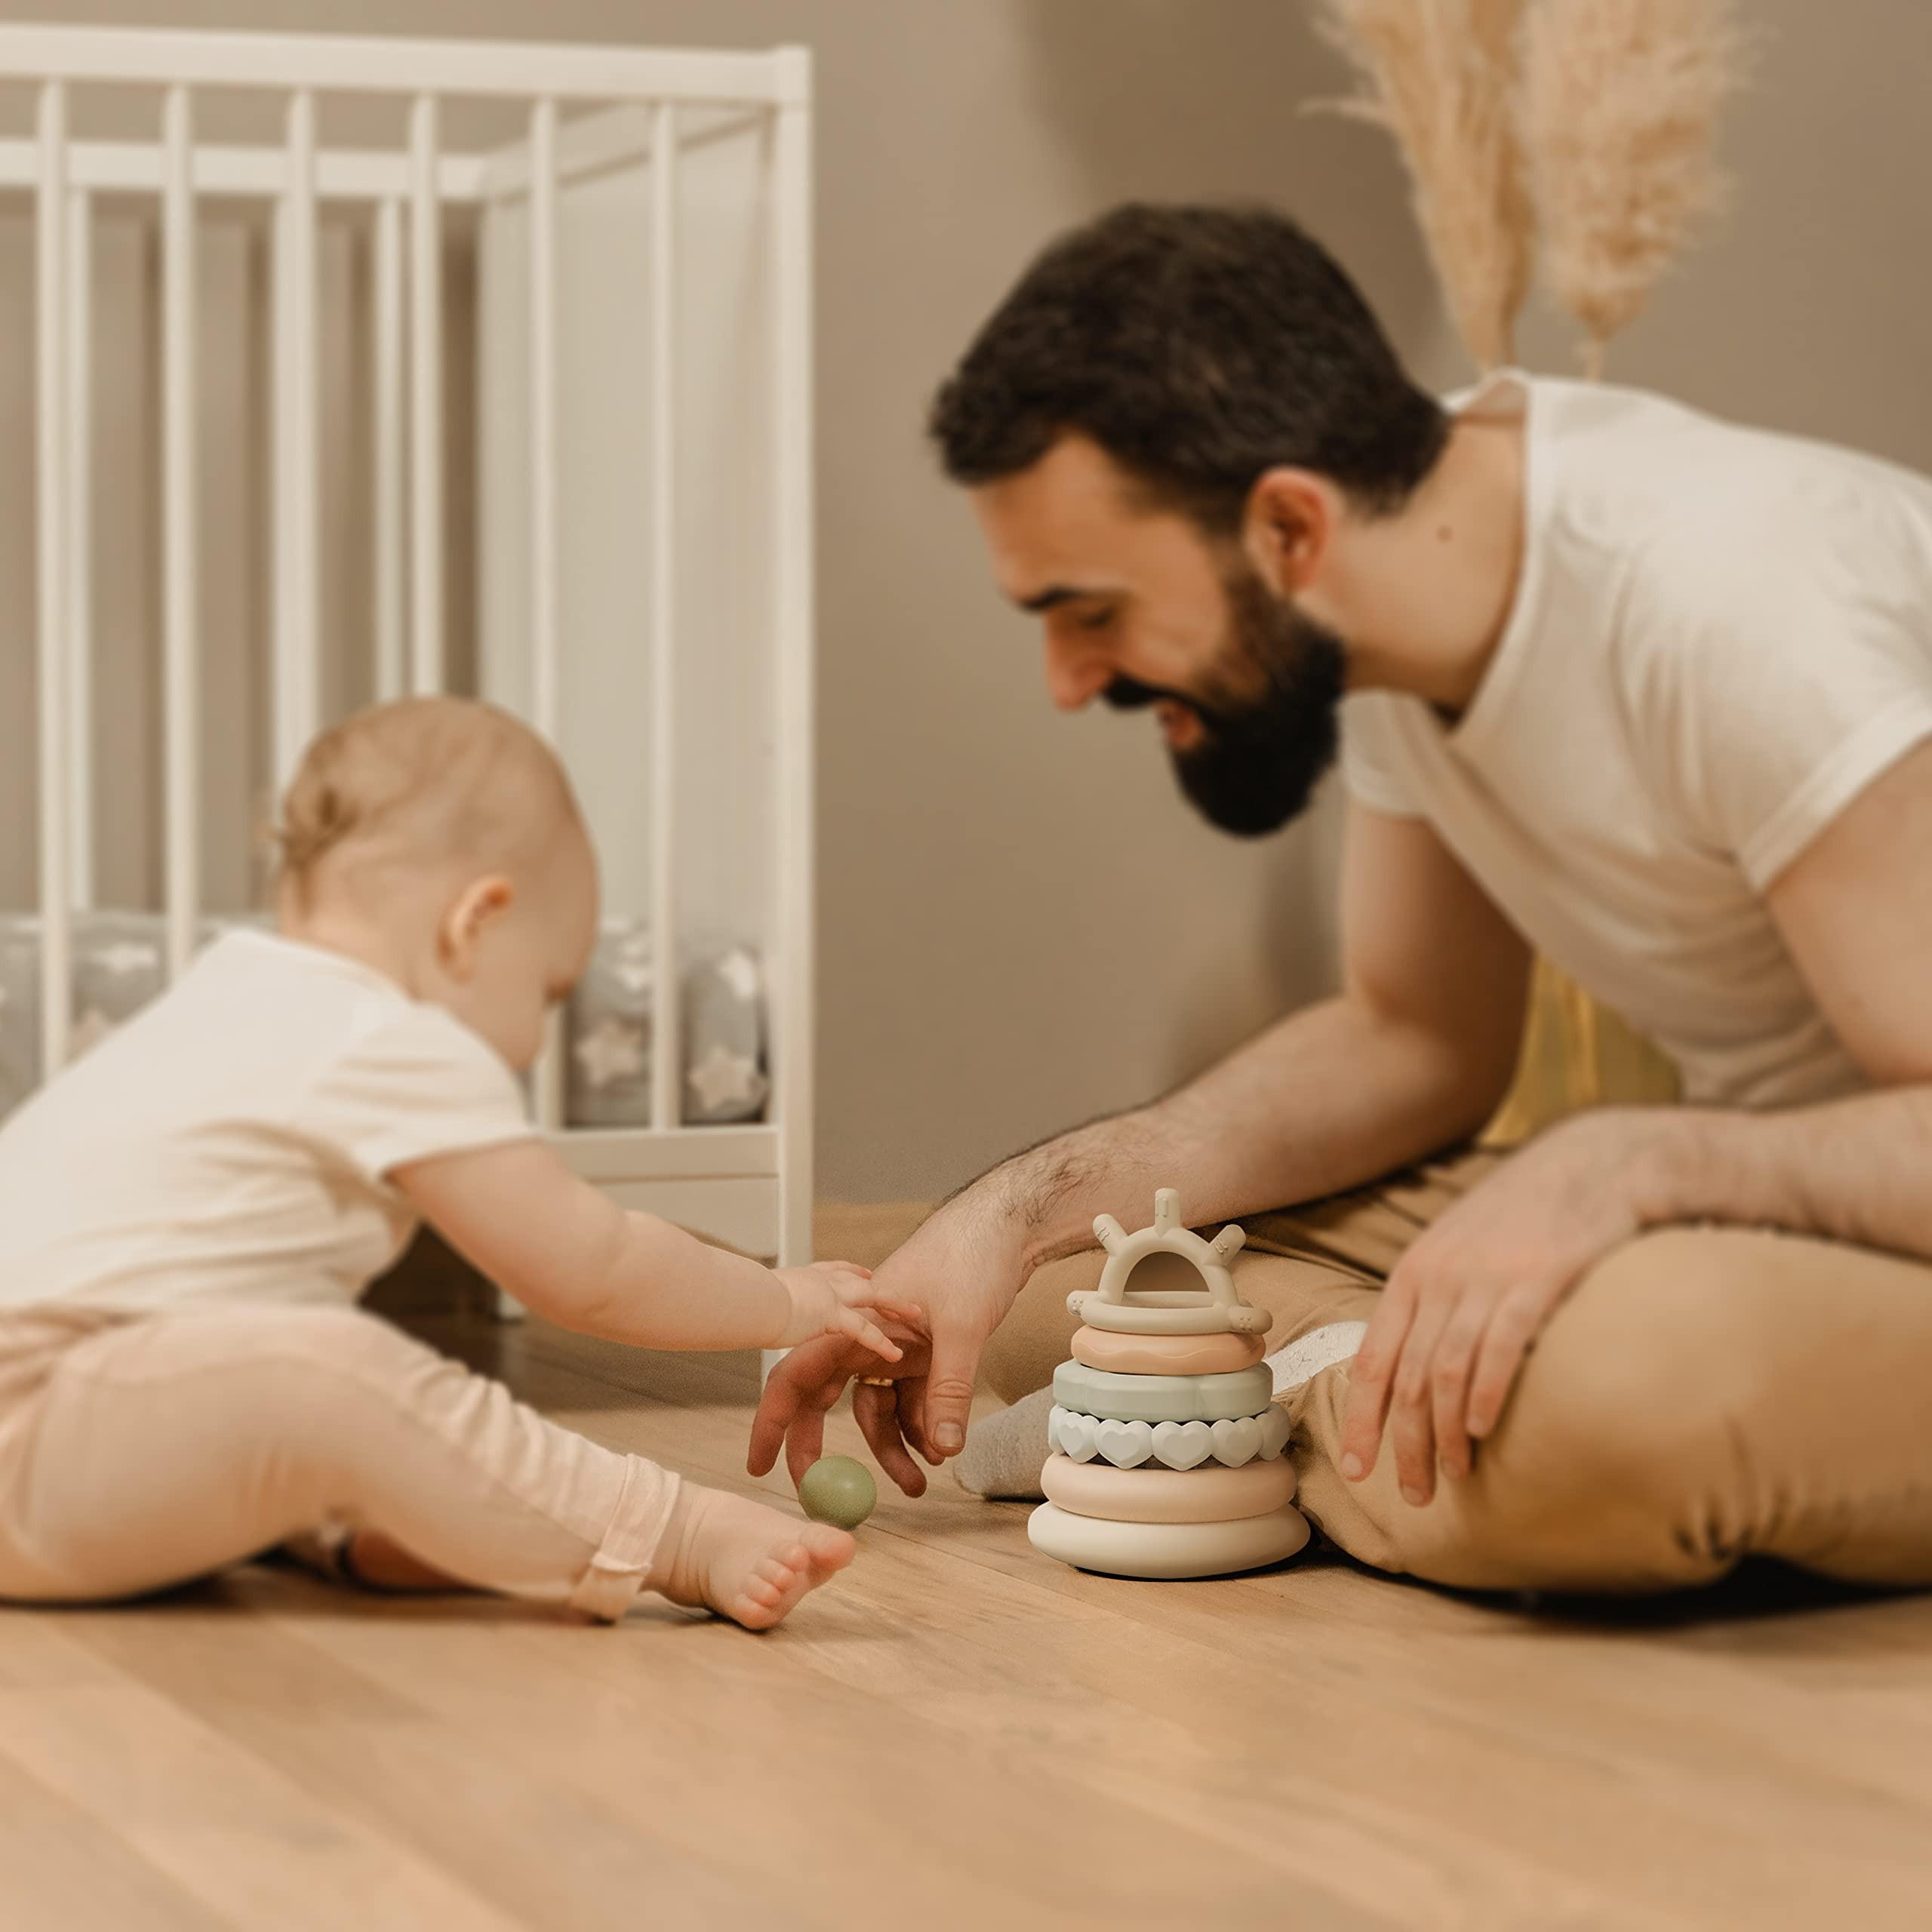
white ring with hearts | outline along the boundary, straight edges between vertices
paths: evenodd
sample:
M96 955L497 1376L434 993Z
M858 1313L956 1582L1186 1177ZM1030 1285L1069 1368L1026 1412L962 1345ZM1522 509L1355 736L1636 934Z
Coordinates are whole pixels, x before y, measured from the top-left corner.
M1170 1469L1192 1469L1211 1460L1228 1467L1239 1467L1259 1457L1270 1460L1284 1454L1291 1432L1286 1411L1274 1404L1260 1416L1203 1423L1126 1421L1084 1415L1056 1405L1049 1411L1048 1436L1051 1447L1078 1463L1101 1458L1117 1468L1134 1468L1152 1460Z

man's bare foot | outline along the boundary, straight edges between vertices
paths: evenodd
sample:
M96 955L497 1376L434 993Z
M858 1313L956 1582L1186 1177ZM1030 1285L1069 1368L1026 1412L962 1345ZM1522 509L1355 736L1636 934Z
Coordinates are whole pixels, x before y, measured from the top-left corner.
M682 1606L708 1607L753 1631L777 1625L810 1590L823 1583L851 1561L857 1546L850 1534L826 1525L798 1521L761 1504L686 1482L667 1527L648 1586Z

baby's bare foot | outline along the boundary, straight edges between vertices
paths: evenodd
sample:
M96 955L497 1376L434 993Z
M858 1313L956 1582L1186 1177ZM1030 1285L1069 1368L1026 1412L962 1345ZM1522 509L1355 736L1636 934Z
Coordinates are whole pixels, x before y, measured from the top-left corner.
M798 1521L758 1503L686 1483L667 1527L648 1586L680 1605L709 1608L752 1629L762 1630L778 1623L808 1592L826 1581L851 1561L857 1546L850 1534L826 1525Z

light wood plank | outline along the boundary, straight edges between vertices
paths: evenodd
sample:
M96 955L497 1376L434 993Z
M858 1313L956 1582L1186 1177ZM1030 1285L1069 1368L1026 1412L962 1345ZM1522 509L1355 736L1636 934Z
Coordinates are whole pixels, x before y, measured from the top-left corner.
M407 1684L392 1689L340 1662L325 1641L306 1641L285 1625L326 1626L343 1615L380 1614L378 1607L297 1583L249 1577L258 1593L182 1603L154 1614L88 1620L77 1632L91 1651L155 1689L269 1766L324 1810L405 1844L412 1854L462 1880L533 1932L633 1932L644 1920L662 1932L788 1923L787 1899L692 1855L598 1794L560 1785L467 1729L433 1715ZM432 1669L443 1616L436 1605L405 1606L421 1669ZM461 1610L483 1621L530 1614L478 1601ZM284 1623L254 1612L263 1602L281 1607Z
M75 1932L205 1932L223 1924L124 1844L112 1829L31 1777L8 1756L0 1740L0 1922L23 1927L57 1927Z
M121 1841L229 1924L291 1932L333 1932L346 1924L411 1932L432 1924L441 1932L508 1932L515 1924L467 1887L409 1855L382 1835L311 1801L269 1767L79 1641L68 1618L10 1613L0 1624L0 1737L8 1755L39 1782L112 1829Z

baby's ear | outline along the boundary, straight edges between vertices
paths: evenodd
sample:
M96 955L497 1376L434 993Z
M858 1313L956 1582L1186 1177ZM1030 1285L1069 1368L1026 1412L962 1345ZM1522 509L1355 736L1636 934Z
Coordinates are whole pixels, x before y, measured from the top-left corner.
M465 976L470 969L476 945L488 926L514 904L516 891L512 881L504 875L494 874L481 876L465 886L451 902L441 922L438 940L454 970Z

